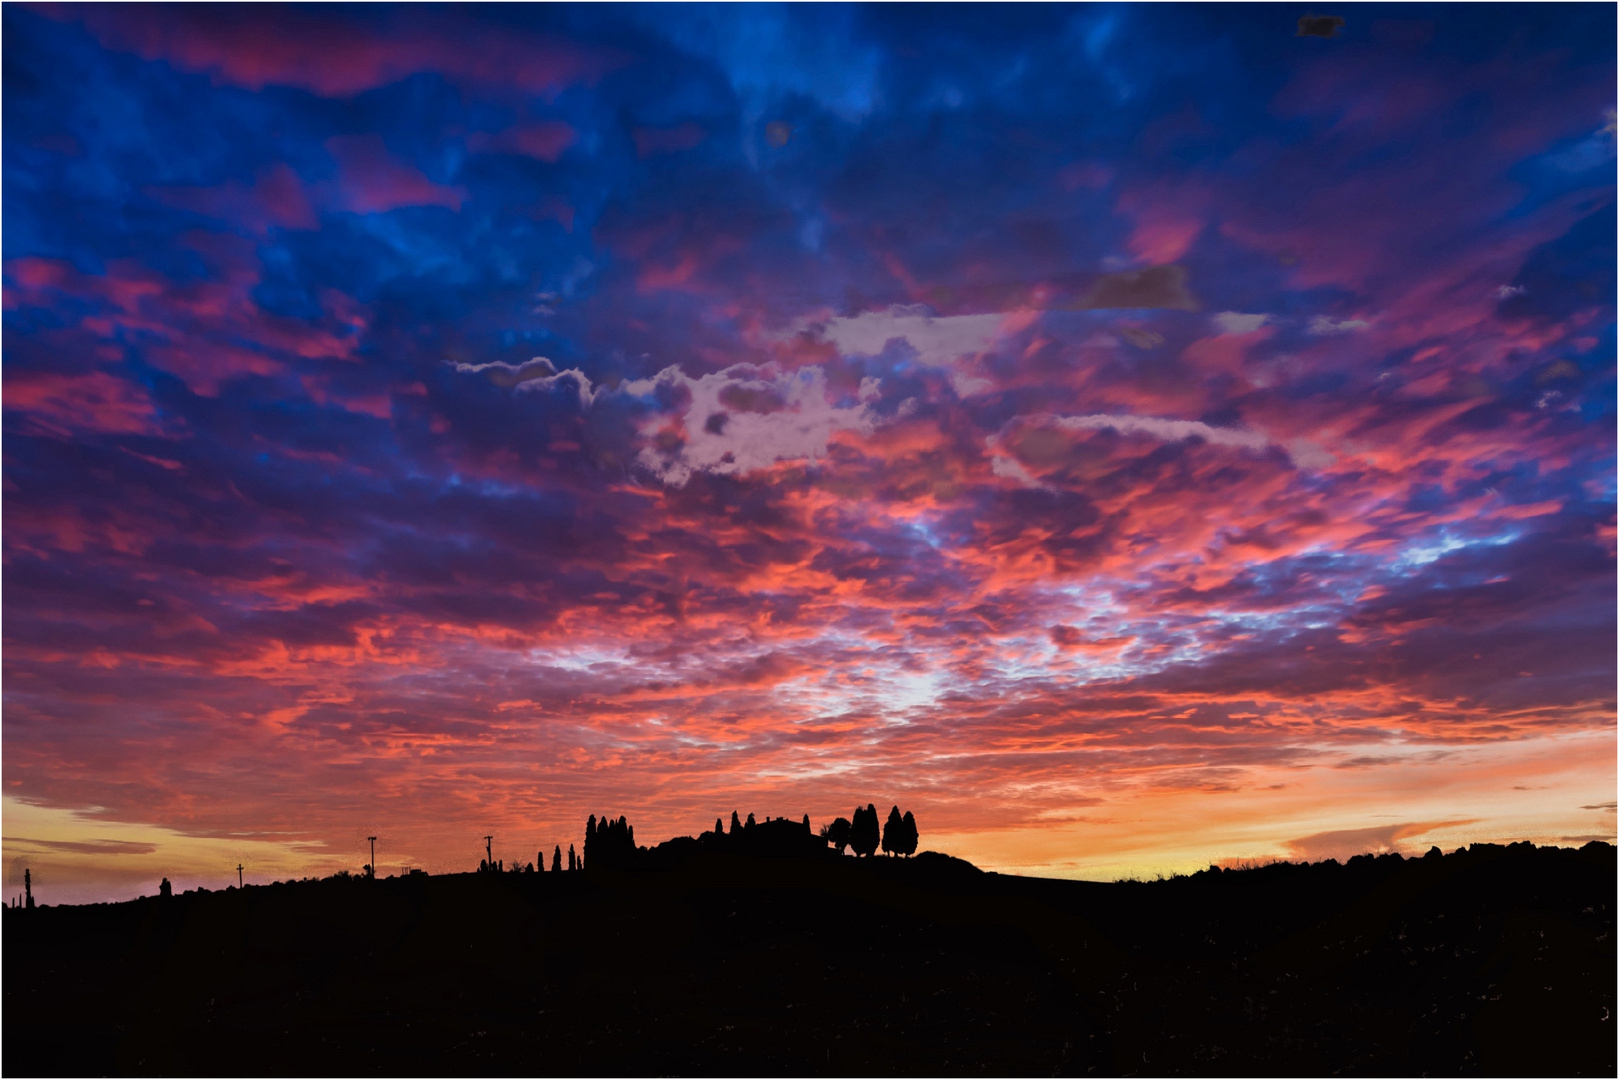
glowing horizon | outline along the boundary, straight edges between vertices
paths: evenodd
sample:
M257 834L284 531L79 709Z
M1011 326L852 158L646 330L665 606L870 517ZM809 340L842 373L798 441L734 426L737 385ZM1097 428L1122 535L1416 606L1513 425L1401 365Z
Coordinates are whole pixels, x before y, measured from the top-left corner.
M380 871L473 869L489 832L508 861L580 842L587 814L628 815L642 844L701 831L734 811L828 820L867 803L913 810L926 848L999 870L1101 879L1180 872L1215 863L1498 842L1615 840L1614 35L1610 11L1528 6L1354 8L1336 33L1300 33L1295 12L1247 7L319 8L7 6L4 299L4 851L11 895L29 865L42 903L122 898L176 888L357 870L377 834Z

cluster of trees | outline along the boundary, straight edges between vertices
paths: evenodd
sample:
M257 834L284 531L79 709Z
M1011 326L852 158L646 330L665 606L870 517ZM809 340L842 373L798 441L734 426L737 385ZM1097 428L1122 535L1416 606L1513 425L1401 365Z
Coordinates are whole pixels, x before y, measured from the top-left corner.
M872 856L879 848L890 855L913 855L919 843L919 835L915 819L909 810L902 815L897 805L892 808L885 824L879 828L877 811L872 803L863 808L855 808L852 821L841 816L822 828L820 835L841 854L847 846L858 856Z
M716 819L714 829L698 838L697 843L706 848L744 854L780 856L812 856L824 847L813 833L807 813L801 820L766 816L761 822L751 812L744 822L738 811L733 811L728 832L722 819Z
M716 819L713 830L698 837L678 837L657 846L651 853L636 847L633 827L623 815L615 819L590 815L586 824L583 852L577 853L570 843L565 860L559 843L552 853L550 871L582 870L587 861L593 866L627 867L644 862L643 855L658 863L706 849L751 855L813 857L826 855L829 844L840 856L847 847L859 856L870 856L880 850L890 855L912 856L918 847L919 834L913 815L894 806L882 825L874 804L855 808L852 820L841 816L815 834L807 813L799 820L766 816L761 822L751 812L744 821L737 810L732 813L728 830L722 817ZM546 870L543 850L535 863L513 865L512 872L533 872ZM480 872L505 872L504 861L490 859L480 862Z
M633 828L623 816L613 820L603 817L599 823L594 814L587 821L584 845L584 857L591 865L614 866L626 866L633 862L636 854Z

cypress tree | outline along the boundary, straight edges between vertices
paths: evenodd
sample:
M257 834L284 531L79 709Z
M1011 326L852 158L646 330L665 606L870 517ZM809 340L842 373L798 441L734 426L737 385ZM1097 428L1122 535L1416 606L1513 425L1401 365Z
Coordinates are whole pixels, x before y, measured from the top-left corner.
M897 805L892 807L883 829L881 843L882 850L887 854L892 855L898 852L903 845L904 824Z
M875 853L880 843L880 825L874 805L869 804L864 808L857 807L851 829L850 846L858 856L869 856Z

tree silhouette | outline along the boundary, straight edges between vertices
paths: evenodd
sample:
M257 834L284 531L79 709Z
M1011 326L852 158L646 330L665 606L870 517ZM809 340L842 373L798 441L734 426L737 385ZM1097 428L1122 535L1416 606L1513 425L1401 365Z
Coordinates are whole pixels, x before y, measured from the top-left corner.
M593 815L587 826L584 854L586 862L593 866L602 865L627 866L633 862L636 853L633 830L623 815L614 821L604 816L598 822Z
M851 826L850 845L857 856L871 856L878 848L880 841L880 826L874 805L869 804L864 809L856 808Z
M739 815L737 811L733 809L730 832L733 836L738 833L742 827Z
M713 831L716 836L724 834L724 829L723 820L717 816L714 830Z
M561 862L562 858L560 846L559 844L555 846L551 868L552 872L560 872L562 868Z
M903 819L896 804L891 809L882 831L881 848L887 854L891 855L896 854L903 843L902 835L904 831Z
M899 853L908 856L914 854L919 842L919 835L915 820L911 812L906 810L902 820L904 828L903 843L898 849Z
M572 871L576 870L578 865L574 845L571 843L568 851L568 870Z
M820 835L835 848L838 854L842 855L845 848L850 844L852 825L848 818L839 817L822 828Z

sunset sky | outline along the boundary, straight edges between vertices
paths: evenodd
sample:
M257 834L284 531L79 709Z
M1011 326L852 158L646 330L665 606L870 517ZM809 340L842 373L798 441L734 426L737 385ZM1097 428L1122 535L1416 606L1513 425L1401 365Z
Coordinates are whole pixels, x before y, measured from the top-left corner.
M1006 871L1110 880L1236 862L1519 840L1570 845L1615 837L1615 13L1612 5L927 7L6 7L4 29L4 856L10 897L28 866L44 904L149 895L164 874L180 889L359 869L376 834L380 872L472 870L488 833L508 863L581 840L587 813L627 815L643 845L749 812L825 821L869 802L913 811L922 845Z

